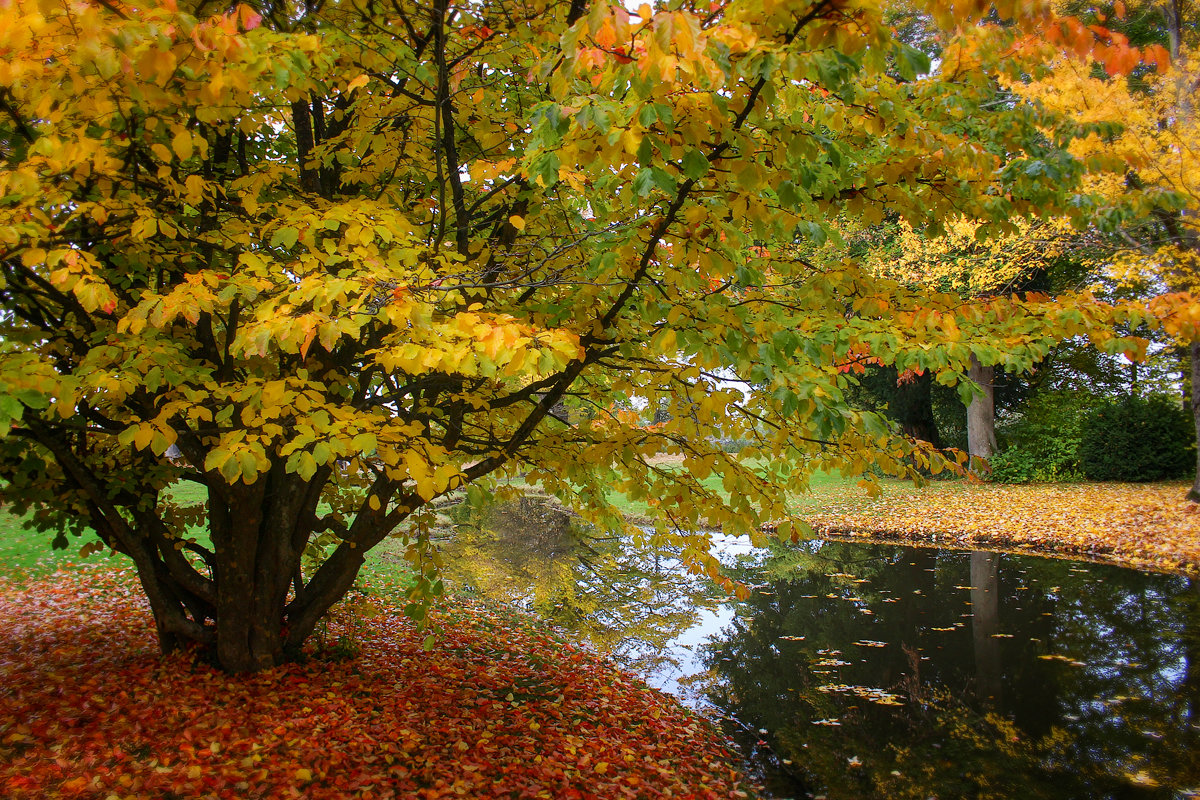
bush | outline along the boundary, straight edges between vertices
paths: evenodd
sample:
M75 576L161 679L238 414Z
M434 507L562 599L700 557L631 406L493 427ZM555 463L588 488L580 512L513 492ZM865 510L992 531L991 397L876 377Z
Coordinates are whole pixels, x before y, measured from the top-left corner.
M1097 480L1141 482L1186 477L1194 464L1195 430L1189 415L1173 400L1159 395L1147 398L1130 397L1104 403L1095 409L1085 418L1079 452L1081 468L1088 479Z
M1077 451L1071 442L1056 438L1050 442L1056 452L1053 456L1047 457L1045 448L1039 448L1041 453L1022 447L1012 447L992 457L988 462L991 468L990 479L995 482L1014 483L1077 481L1083 477L1078 465Z
M1099 400L1091 394L1080 392L1061 391L1043 393L1033 397L1019 416L998 421L997 434L1002 450L990 459L991 480L1004 483L1018 483L1079 480L1083 477L1078 452L1082 436L1082 421Z

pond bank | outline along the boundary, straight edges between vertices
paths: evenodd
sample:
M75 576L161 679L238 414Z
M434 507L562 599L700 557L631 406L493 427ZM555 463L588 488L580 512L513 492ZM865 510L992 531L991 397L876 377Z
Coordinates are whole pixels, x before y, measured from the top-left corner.
M968 549L1003 550L1105 562L1153 571L1195 576L1200 575L1200 505L1185 500L1187 486L1182 483L1134 484L1045 484L1023 485L979 484L946 481L919 488L897 482L887 482L882 498L866 499L857 487L831 492L817 500L814 508L804 515L820 535Z

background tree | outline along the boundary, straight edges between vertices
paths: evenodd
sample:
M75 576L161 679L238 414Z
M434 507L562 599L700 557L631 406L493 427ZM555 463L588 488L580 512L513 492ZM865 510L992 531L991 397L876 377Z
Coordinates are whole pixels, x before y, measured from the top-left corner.
M629 9L614 3L406 2L244 6L211 17L198 5L15 1L0 8L0 321L0 468L3 499L65 542L89 529L135 563L165 650L196 643L228 671L260 670L290 657L354 580L367 551L392 534L403 538L418 575L412 612L439 590L428 503L462 486L518 472L593 518L616 519L607 492L651 500L658 522L650 543L677 545L685 562L719 576L700 522L754 535L766 520L786 520L784 492L802 490L813 468L900 474L944 465L939 453L889 432L881 418L846 406L844 362L865 352L898 369L957 375L983 349L1014 370L1035 363L1059 337L1087 334L1114 351L1137 346L1112 335L1113 310L1086 297L963 304L957 296L905 289L848 264L823 268L749 248L754 241L826 237L839 213L879 221L887 208L920 228L957 214L1002 221L1067 198L1074 166L1047 182L1031 178L1044 153L1015 157L1049 125L1032 106L1013 107L974 125L995 64L1019 65L1016 35L1046 23L1013 4L996 13L1020 18L1009 28L983 24L984 5L927 8L947 37L939 74L921 79L928 58L894 38L875 4L848 0L784 3L755 0ZM671 417L650 428L615 404L637 396ZM170 491L179 480L204 486L207 505L181 508ZM301 557L318 536L334 540L308 569ZM725 454L719 439L753 439L754 453ZM682 454L683 471L663 470L652 456ZM720 473L727 495L698 482Z
M1092 189L1109 199L1105 222L1119 249L1109 274L1119 287L1151 299L1167 322L1166 340L1183 354L1180 379L1193 415L1199 414L1200 341L1175 329L1172 319L1192 314L1186 300L1200 283L1200 236L1196 215L1200 200L1196 187L1200 135L1193 98L1198 78L1196 61L1191 52L1197 42L1194 6L1183 1L1094 7L1079 22L1097 21L1126 32L1133 40L1155 46L1158 73L1143 68L1127 79L1115 54L1100 52L1092 63L1063 62L1051 74L1017 88L1050 108L1068 112L1082 123L1108 125L1110 135L1085 137L1070 144L1077 156L1095 161L1116 160L1131 166L1126 175L1107 174L1092 180ZM1200 503L1200 454L1196 479L1187 497ZM1200 433L1200 415L1194 418Z
M948 219L940 236L926 236L901 221L883 235L869 236L864 258L872 272L910 285L926 286L972 298L986 298L1034 290L1054 293L1077 290L1078 274L1089 270L1090 255L1085 251L1083 238L1063 217L1037 221L1015 220L1012 232L992 237L981 235L980 223L969 219ZM973 355L967 375L974 385L967 401L965 425L967 449L972 456L990 458L997 450L995 427L996 369L990 358L985 362ZM932 419L932 403L926 413Z

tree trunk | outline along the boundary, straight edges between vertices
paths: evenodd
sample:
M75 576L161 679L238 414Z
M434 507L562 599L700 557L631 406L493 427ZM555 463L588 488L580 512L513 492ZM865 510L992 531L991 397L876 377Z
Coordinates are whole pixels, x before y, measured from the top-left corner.
M343 533L346 539L305 584L300 580L301 558L317 520L315 509L328 469L309 481L285 472L282 459L253 485L210 483L208 508L212 550L192 548L203 555L204 566L197 569L184 559L158 518L148 513L136 535L123 534L136 563L140 581L149 598L163 652L197 647L205 658L229 673L257 672L293 659L321 617L353 584L368 549L394 527L384 512L369 512Z
M932 373L927 371L919 375L908 375L898 378L895 385L895 392L889 404L889 410L899 423L904 434L928 442L935 447L941 447L940 436L932 410Z
M1186 498L1193 502L1200 503L1200 341L1195 341L1190 344L1191 364L1191 405L1197 437L1197 467L1194 482Z
M981 388L981 392L974 395L967 409L967 423L968 449L971 457L990 458L998 450L995 432L994 392L995 366L983 366L972 353L968 377Z

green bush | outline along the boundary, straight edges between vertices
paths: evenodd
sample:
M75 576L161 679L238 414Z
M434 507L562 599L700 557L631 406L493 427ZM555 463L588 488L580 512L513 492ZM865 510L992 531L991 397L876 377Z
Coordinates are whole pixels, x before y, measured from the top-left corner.
M1191 418L1175 400L1160 395L1147 398L1129 397L1101 404L1085 417L1079 451L1081 468L1088 479L1139 482L1186 477L1194 464L1195 432Z
M1012 483L1077 481L1083 477L1078 464L1077 451L1068 440L1056 439L1050 442L1052 448L1038 448L1039 452L1023 447L1012 447L992 457L989 461L991 469L990 478L993 482ZM1054 455L1047 455L1047 449L1054 450Z
M1078 452L1082 436L1082 421L1100 399L1083 392L1059 391L1039 394L1029 401L1021 414L998 421L997 430L1001 451L990 459L992 481L1005 483L1018 483L1079 480L1083 477Z

